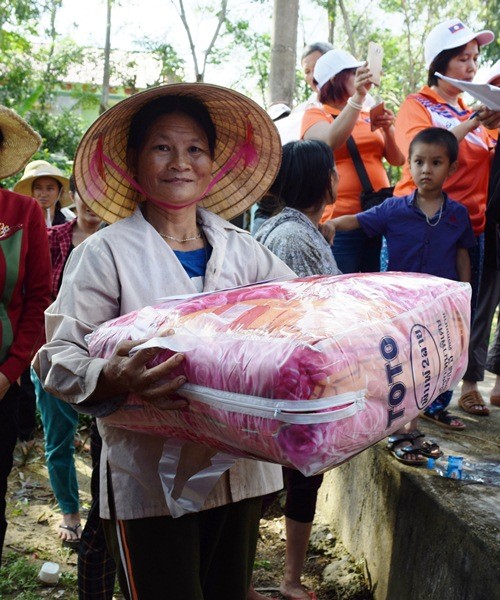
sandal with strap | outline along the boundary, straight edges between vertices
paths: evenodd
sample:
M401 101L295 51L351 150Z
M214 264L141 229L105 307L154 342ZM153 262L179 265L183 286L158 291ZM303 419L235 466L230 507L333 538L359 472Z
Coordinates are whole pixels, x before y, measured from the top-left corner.
M412 466L423 466L427 464L427 458L439 458L443 454L436 443L425 440L419 444L415 444L416 440L426 437L420 431L416 430L412 432L398 434L394 434L388 437L387 446L392 455L398 460L404 464ZM410 454L419 457L414 459L407 458ZM405 446L400 445L406 441L410 443Z
M466 428L465 424L457 417L453 415L447 410L444 410L431 414L426 411L420 414L420 417L434 423L440 427L450 430L461 431ZM459 425L452 425L453 421L458 421Z
M66 539L62 540L62 545L73 549L77 549L79 545L80 541L80 536L77 530L81 529L81 525L82 524L78 523L73 526L62 524L59 525L59 529L67 530L73 533L77 537L72 539Z
M458 401L458 405L463 411L469 414L480 416L488 416L490 413L489 409L486 405L481 395L478 391L470 391L470 392L463 394Z

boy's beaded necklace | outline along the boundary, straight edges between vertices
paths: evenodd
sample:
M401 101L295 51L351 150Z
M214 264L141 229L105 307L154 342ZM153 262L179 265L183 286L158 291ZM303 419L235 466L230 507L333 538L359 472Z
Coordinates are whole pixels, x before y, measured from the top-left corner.
M444 202L444 198L443 198L440 205L439 211L437 216L437 220L433 223L432 224L431 219L434 219L436 215L430 218L429 217L423 210L422 212L424 213L426 221L429 226L434 227L438 225L441 219L442 215ZM415 198L417 205L421 210L418 200L418 196L416 193Z

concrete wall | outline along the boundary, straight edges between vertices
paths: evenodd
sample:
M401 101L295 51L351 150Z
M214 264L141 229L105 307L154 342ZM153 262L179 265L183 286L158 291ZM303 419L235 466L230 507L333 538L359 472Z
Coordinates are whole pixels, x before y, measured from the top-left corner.
M365 559L367 572L376 600L500 600L500 488L444 479L431 472L401 465L391 457L382 442L340 467L326 474L318 502L318 513L333 526L348 551L358 560Z

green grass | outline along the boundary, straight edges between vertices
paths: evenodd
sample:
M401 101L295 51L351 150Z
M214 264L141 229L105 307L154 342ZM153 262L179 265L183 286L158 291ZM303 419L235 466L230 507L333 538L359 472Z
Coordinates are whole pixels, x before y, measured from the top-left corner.
M22 600L39 600L42 598L51 597L52 594L42 594L41 591L49 589L40 583L37 577L40 569L40 561L34 562L25 556L21 556L11 553L6 555L3 560L3 565L0 569L0 598L3 600L11 599ZM73 593L64 593L65 600L77 599L77 583L75 574L66 572L62 574L58 585L54 586L53 590L66 590Z
M37 576L39 568L24 557L21 557L10 554L3 561L4 566L0 567L0 598L10 597L14 597L26 600L40 597L32 593L38 588ZM11 595L22 590L21 595L13 596Z

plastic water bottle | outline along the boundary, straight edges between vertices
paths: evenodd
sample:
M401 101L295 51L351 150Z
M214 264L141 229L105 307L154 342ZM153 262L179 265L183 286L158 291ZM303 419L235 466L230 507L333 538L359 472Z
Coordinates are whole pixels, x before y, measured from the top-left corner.
M477 462L473 463L468 461L464 461L463 466L463 479L480 482L490 485L500 486L500 462Z
M476 462L464 461L463 457L459 456L449 456L436 459L428 458L427 468L435 471L438 475L448 478L500 486L500 462Z
M436 459L428 458L427 467L429 469L435 470L437 474L443 477L455 479L462 479L463 469L463 457L457 456L451 456L447 457L441 457Z

